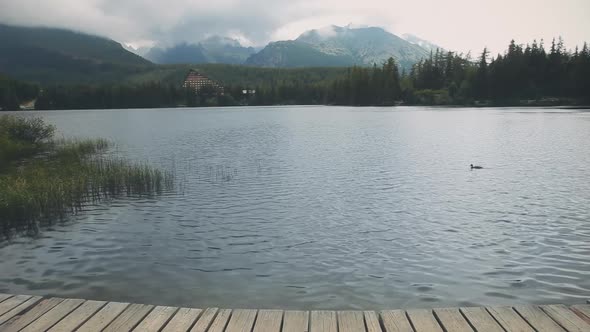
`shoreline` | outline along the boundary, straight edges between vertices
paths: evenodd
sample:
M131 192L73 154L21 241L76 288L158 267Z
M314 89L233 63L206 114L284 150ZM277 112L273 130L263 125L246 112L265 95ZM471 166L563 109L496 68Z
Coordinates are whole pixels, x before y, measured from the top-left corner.
M201 106L197 107L181 106L160 107L146 108L89 108L83 109L79 108L63 109L26 109L6 111L0 111L0 115L4 114L27 113L43 112L66 111L84 111L109 110L113 111L120 110L146 110L169 109L204 109L227 108L261 108L284 107L339 107L362 108L413 108L417 107L438 108L446 108L457 109L461 108L478 109L526 108L549 109L590 109L590 104L586 105L496 105L463 105L459 104L451 105L425 105L418 104L384 105L336 105L314 104L277 104L275 105L242 105L220 106Z

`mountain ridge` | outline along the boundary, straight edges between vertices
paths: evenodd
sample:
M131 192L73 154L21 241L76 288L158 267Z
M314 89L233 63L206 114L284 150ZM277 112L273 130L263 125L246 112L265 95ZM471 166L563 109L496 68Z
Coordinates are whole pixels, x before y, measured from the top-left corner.
M141 68L153 66L148 60L128 51L119 43L107 38L63 29L39 27L19 27L0 24L0 72L19 79L37 82L49 82L58 77L63 81L91 81L114 80L123 73L131 73Z
M302 65L300 61L290 61L304 49L312 50L316 52L314 56L316 62L331 64L334 56L343 61L333 61L332 65L337 66L344 65L348 66L352 65L369 66L382 63L392 56L403 68L408 68L419 60L428 56L429 51L415 44L409 42L379 27L364 27L356 28L348 26L343 27L333 25L328 27L306 31L294 40L281 42L283 44L271 43L262 50L248 58L245 64L275 67L297 67ZM324 55L323 60L317 53Z
M368 66L382 62L393 55L402 68L407 68L430 53L380 28L372 27L343 27L331 26L327 28L309 30L294 40L272 42L260 50L242 46L239 41L230 38L214 36L195 44L182 43L165 50L166 56L162 55L163 49L153 48L148 58L154 59L160 57L168 59L153 61L170 65L157 65L130 51L136 49L121 44L108 38L62 29L39 27L22 27L0 24L0 72L20 80L42 83L63 84L76 83L99 84L107 82L118 82L135 77L140 77L144 80L157 80L167 73L207 63L234 64L258 67L277 68L333 67Z
M157 46L150 49L143 57L155 63L162 64L177 64L190 63L195 64L210 63L243 64L249 56L257 51L252 47L246 47L241 45L239 41L231 38L218 36L212 36L197 43L189 43L185 42L174 45L170 47L161 47Z
M382 63L390 57L394 57L400 66L407 69L423 58L427 57L432 48L437 46L412 35L402 38L379 27L362 26L362 27L331 25L323 28L308 30L292 40L282 40L270 42L264 47L258 50L254 48L242 46L239 41L227 37L213 36L197 43L180 43L166 48L156 46L143 56L154 63L165 64L191 64L214 63L241 64L265 67L279 67L350 66L354 65L369 66Z

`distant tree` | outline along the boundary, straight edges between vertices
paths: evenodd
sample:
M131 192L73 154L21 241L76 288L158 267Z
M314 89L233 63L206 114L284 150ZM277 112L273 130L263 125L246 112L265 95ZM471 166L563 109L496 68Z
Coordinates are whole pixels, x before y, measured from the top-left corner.
M474 79L473 87L473 91L476 98L483 99L487 99L489 95L488 69L487 59L489 54L488 48L484 48L479 60L477 68L477 73Z

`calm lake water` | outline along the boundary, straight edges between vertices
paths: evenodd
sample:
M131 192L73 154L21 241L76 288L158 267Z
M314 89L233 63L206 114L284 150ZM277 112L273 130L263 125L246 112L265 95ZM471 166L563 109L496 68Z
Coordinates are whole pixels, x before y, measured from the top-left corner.
M590 112L579 110L537 109L356 108L336 107L273 107L265 108L230 108L40 112L25 115L41 115L67 137L106 137L118 145L112 152L174 172L180 187L155 199L127 198L91 207L66 222L44 229L37 238L21 237L0 244L0 292L35 294L201 307L369 309L521 303L583 303L590 295ZM484 165L484 170L469 170L469 163Z

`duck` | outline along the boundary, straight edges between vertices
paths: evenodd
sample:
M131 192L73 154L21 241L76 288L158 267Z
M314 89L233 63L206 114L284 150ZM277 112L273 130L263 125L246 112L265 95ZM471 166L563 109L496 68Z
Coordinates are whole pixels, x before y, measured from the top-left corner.
M470 164L471 169L483 169L483 167L481 166L475 166L472 164Z

